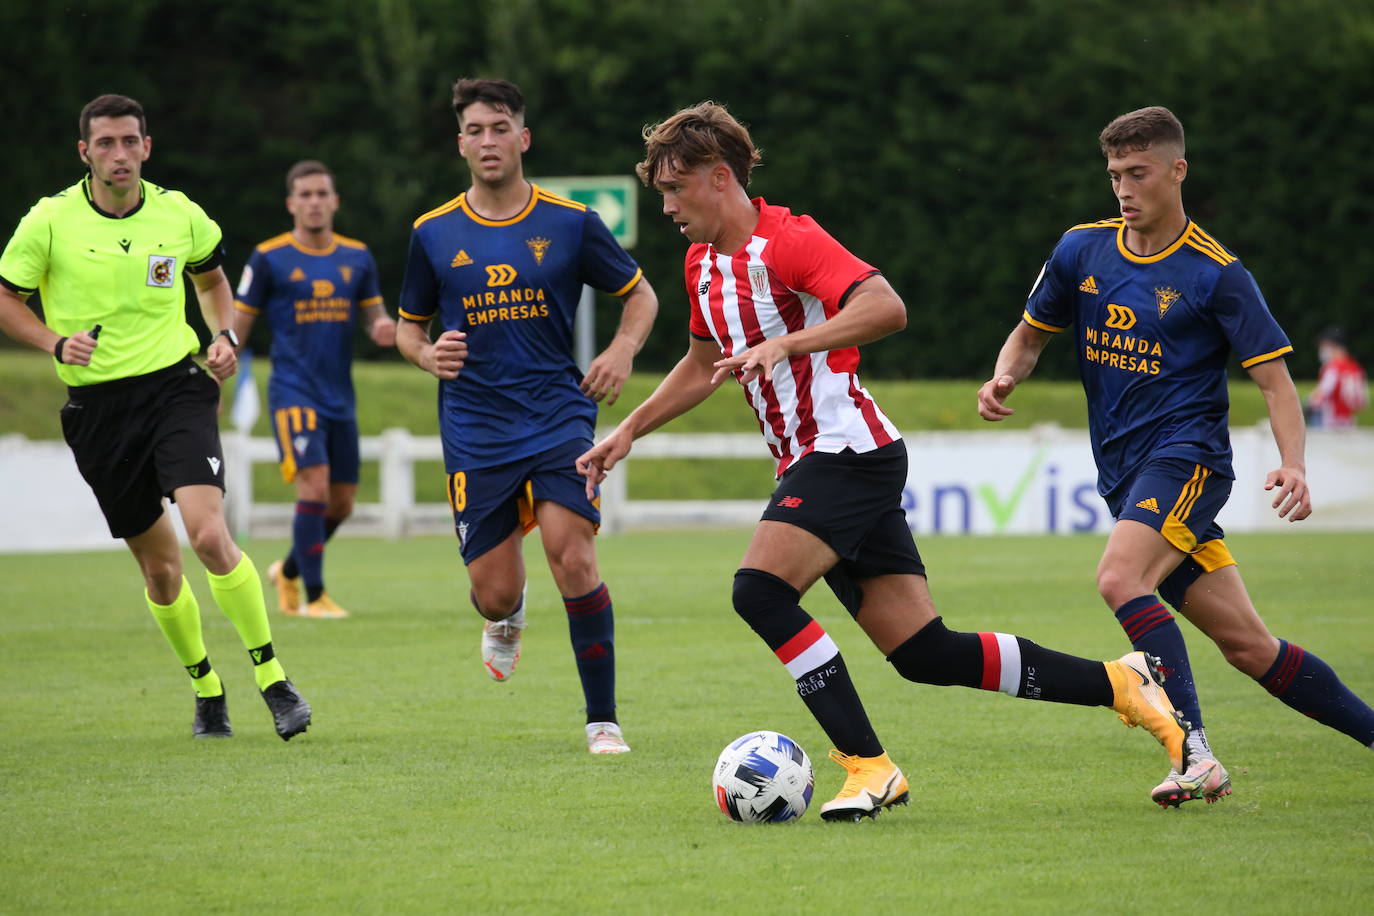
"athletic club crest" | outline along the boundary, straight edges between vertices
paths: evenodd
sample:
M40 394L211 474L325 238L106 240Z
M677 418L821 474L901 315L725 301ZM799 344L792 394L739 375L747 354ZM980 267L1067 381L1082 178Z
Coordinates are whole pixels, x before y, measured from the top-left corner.
M766 266L758 266L754 267L750 267L748 272L751 287L755 298L766 298L769 294L769 289L768 270Z
M150 255L148 266L146 285L154 287L169 288L173 286L175 274L175 264L176 258L172 256L156 255Z
M1180 296L1179 292L1171 287L1156 287L1154 291L1157 301L1159 318L1163 319L1166 313L1169 309Z

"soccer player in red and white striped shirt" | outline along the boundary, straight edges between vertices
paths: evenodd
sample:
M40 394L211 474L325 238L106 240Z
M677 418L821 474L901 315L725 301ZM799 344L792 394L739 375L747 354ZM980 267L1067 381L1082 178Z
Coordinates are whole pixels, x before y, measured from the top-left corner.
M591 490L630 451L632 441L698 405L729 375L739 382L778 464L779 481L734 578L733 607L784 663L807 707L836 747L830 756L849 772L845 785L821 810L826 820L855 820L908 800L909 783L879 743L834 640L798 605L801 597L821 577L903 677L917 682L998 690L1013 696L1114 708L1128 725L1143 725L1164 744L1176 766L1182 762L1184 732L1149 659L1140 652L1106 663L1067 656L1010 634L951 632L937 615L900 499L907 475L907 455L899 433L858 380L859 346L904 328L906 306L878 271L850 253L810 218L747 196L750 171L761 159L745 128L722 107L708 101L680 112L646 132L646 159L636 167L642 180L662 193L665 211L689 242L684 274L691 307L689 351L649 398L576 463Z
M1321 365L1317 386L1308 401L1313 426L1327 428L1344 428L1356 425L1355 415L1368 406L1368 382L1364 370L1348 351L1344 332L1339 328L1331 327L1324 330L1317 339Z

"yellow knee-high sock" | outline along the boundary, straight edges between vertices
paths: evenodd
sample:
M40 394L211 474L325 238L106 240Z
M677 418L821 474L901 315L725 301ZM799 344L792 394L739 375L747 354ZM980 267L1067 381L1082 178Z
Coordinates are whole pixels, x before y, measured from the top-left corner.
M244 553L236 567L222 576L206 571L210 587L217 603L236 629L254 664L254 673L257 686L261 690L273 683L286 679L286 675L271 646L271 635L260 577L251 559Z
M221 681L210 665L203 640L199 606L188 583L183 576L179 594L169 606L155 603L145 588L145 600L158 625L180 661L192 678L197 695L203 697L220 696L223 692Z

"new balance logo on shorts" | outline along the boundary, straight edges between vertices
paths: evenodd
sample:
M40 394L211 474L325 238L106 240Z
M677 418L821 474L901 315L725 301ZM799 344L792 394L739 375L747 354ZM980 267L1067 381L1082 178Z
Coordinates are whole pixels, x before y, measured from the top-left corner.
M803 498L792 496L785 496L778 501L777 506L784 508L797 508L801 506L803 502Z
M1135 507L1145 509L1159 515L1160 511L1159 506L1156 498L1151 497L1137 503Z

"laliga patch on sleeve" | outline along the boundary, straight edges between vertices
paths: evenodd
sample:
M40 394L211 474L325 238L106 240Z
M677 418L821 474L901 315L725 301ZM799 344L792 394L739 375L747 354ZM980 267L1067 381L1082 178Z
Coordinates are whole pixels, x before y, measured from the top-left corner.
M172 288L176 275L175 266L176 259L174 256L150 255L149 260L146 285L154 287Z
M236 292L239 297L246 295L251 287L253 276L253 272L251 266L245 264Z

